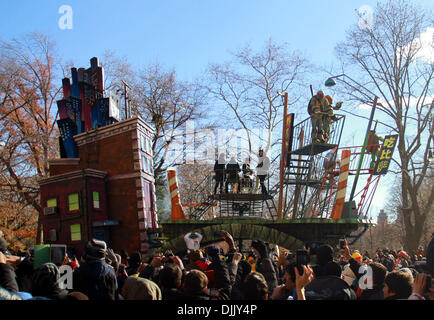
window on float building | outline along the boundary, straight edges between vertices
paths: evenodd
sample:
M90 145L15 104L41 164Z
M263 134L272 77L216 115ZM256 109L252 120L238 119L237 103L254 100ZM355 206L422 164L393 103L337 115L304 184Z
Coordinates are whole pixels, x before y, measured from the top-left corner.
M75 211L79 210L80 206L79 205L79 194L77 193L73 193L75 194L69 194L68 197L68 205L69 211Z
M95 191L92 194L93 204L93 208L98 209L100 209L100 193Z
M71 241L81 241L81 225L79 224L75 224L70 226Z
M51 198L47 200L46 207L49 208L57 207L57 198Z

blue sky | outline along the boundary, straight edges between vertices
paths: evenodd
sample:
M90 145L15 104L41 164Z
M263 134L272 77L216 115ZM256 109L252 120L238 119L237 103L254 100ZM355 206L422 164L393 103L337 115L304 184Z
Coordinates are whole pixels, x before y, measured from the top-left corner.
M328 68L333 65L338 65L334 55L334 46L345 39L345 31L358 22L357 9L365 5L375 7L376 1L366 0L215 0L128 0L122 1L104 0L21 0L19 1L1 1L0 37L5 40L20 36L31 31L38 31L48 35L56 43L58 52L65 61L73 61L78 67L87 67L92 56L100 56L107 50L113 50L120 56L126 56L133 65L140 66L157 61L167 68L175 68L180 79L191 80L200 76L209 63L220 63L230 59L230 53L249 43L255 49L261 48L270 37L279 43L287 42L291 49L298 51L317 66ZM61 15L57 12L62 5L70 5L73 11L73 28L69 30L61 30L57 24ZM360 119L348 116L347 125L357 129L357 136L364 136L367 123L361 123ZM373 213L378 212L382 207L387 187L383 184L378 192ZM434 0L415 0L415 2L426 8L434 9ZM368 117L369 111L360 110L361 114ZM362 137L360 141L354 141L354 144L362 144ZM322 83L322 77L317 83Z
M292 48L300 51L316 64L329 63L333 58L333 49L336 43L344 38L345 30L358 20L355 10L363 5L374 5L375 1L311 0L306 1L282 0L165 0L161 1L137 0L114 1L90 0L66 0L36 1L23 0L19 1L2 1L0 6L4 14L0 22L1 37L8 39L30 31L37 30L49 35L56 41L61 55L82 64L87 63L88 57L98 55L111 48L121 55L127 55L133 64L142 65L156 60L169 67L176 67L179 76L188 79L197 76L209 62L218 62L226 60L233 51L249 42L254 47L260 47L270 37L279 42L288 42ZM73 30L62 30L57 26L60 15L57 11L61 5L70 5L73 10Z

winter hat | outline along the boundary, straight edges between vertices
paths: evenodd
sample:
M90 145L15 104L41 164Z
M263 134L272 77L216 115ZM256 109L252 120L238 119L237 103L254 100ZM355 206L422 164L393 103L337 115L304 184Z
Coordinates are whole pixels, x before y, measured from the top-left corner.
M106 243L104 241L92 239L92 240L88 242L85 248L85 254L84 256L85 260L105 260L106 253L107 247Z
M51 263L45 263L37 270L33 277L32 284L32 296L40 296L44 297L51 298L55 296L61 292L60 288L58 284L58 281L60 277L59 269L55 264Z
M362 255L358 252L354 252L352 255L352 258L359 262L360 263L362 263L362 259L363 259Z
M130 276L126 281L122 289L122 295L125 300L162 300L162 294L160 289L157 284L150 280L144 278L138 277L134 277Z

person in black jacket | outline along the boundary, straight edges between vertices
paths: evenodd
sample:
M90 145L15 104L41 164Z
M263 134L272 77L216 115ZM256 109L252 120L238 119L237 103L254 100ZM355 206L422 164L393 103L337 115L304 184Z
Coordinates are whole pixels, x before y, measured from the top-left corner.
M271 296L274 290L278 285L278 279L279 271L277 265L272 260L269 256L269 250L267 245L263 242L259 240L252 240L252 246L255 251L255 255L257 255L258 259L256 265L256 271L263 275L267 282L269 292L269 296Z
M238 193L239 180L239 176L238 174L241 170L239 165L236 160L233 156L226 167L226 175L225 192L228 193L228 188L230 183L233 187L233 193Z
M215 289L219 290L223 290L230 294L232 287L231 278L229 274L228 265L222 260L220 256L221 252L219 247L215 246L208 246L206 249L206 253L209 258L211 262L206 271L213 271L215 284L214 285Z
M323 268L320 276L316 277L306 286L305 290L305 294L306 300L356 300L356 294L345 281L341 278L341 274L342 270L339 264L333 261L329 261Z
M220 154L218 160L216 160L214 167L214 173L215 173L214 177L215 183L214 194L218 193L217 192L217 189L220 188L220 194L223 193L223 186L225 174L225 165L226 167L225 160L225 156L222 152L222 154Z
M55 264L51 263L44 263L34 274L32 284L32 288L31 292L33 296L45 297L54 300L59 300L66 299L68 292L67 290L62 290L59 286L59 282L60 274L59 270Z
M74 290L81 292L87 296L88 296L89 300L116 300L118 296L118 288L116 275L113 269L105 262L107 246L105 242L103 241L93 239L86 244L84 258L85 262L80 265L80 267L74 270L73 277Z
M0 253L0 286L8 291L13 293L17 293L19 292L19 288L16 280L16 276L14 270L7 262L7 258L1 250Z
M8 258L10 254L7 248L7 244L3 237L0 237L0 287L2 287L8 291L14 293L19 293L19 288L18 284L16 280L16 275L14 269L8 262Z

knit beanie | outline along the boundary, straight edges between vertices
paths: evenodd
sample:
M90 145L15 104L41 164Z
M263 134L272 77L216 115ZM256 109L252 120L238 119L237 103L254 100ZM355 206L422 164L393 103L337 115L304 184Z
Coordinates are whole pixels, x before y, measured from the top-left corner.
M130 276L126 281L122 289L122 295L125 300L162 300L162 295L161 290L156 283L150 280L143 278Z
M32 296L41 296L51 298L57 294L61 291L58 282L60 275L59 270L55 264L51 263L45 263L37 270L33 277L32 284Z
M352 256L352 258L359 262L360 263L362 263L362 259L363 259L362 255L358 252L354 252Z
M85 257L84 255L85 260L105 260L106 253L107 247L106 243L104 241L92 239L92 240L88 242L85 248Z

